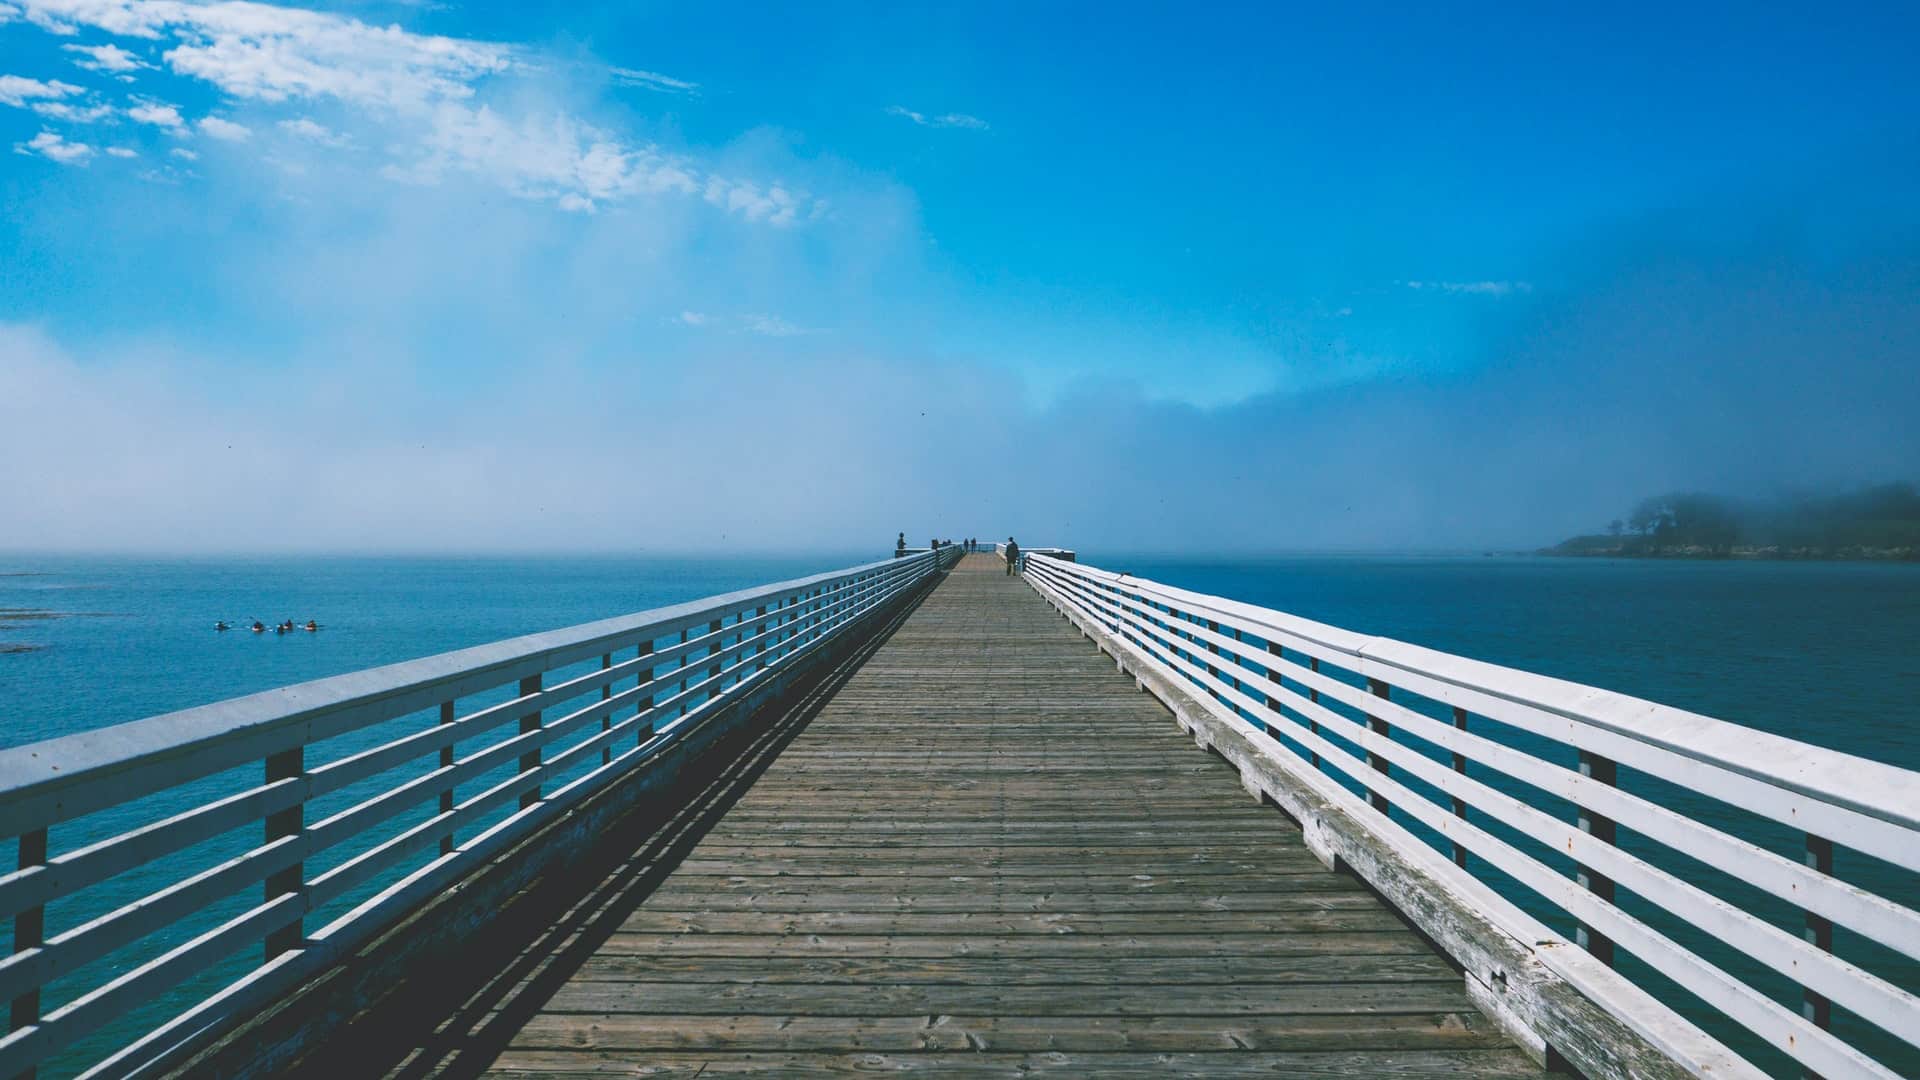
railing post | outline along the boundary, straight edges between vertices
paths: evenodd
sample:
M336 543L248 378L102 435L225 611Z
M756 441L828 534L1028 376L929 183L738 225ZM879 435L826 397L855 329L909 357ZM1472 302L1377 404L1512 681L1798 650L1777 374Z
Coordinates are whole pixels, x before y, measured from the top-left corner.
M684 670L688 665L688 655L683 651L678 660L678 668L682 670L683 676L678 684L677 693L684 694L688 685L688 681L684 676ZM679 636L679 644L684 645L690 640L690 629L683 629ZM688 712L688 706L684 699L678 708L678 715L683 716Z
M541 748L536 748L520 756L518 771L523 774L540 768L543 756ZM521 679L519 685L519 696L524 697L541 692L543 685L543 675L536 674ZM520 717L519 730L522 734L540 730L542 726L542 714L538 710ZM519 800L520 809L524 809L539 803L542 794L541 787L537 785L531 789L522 793Z
M603 733L611 729L612 723L612 710L609 708L602 718L601 729ZM603 765L610 764L612 753L611 742L602 748L601 755ZM612 682L603 683L601 697L603 701L610 699L612 692ZM608 670L612 665L612 652L602 655L602 671Z
M44 906L33 906L15 915L13 952L18 953L41 947L45 939ZM22 870L45 865L48 860L48 835L45 827L24 833L18 839L18 868ZM14 998L11 1003L10 1030L15 1031L39 1023L41 990L37 987ZM33 1070L28 1070L20 1076L30 1077L34 1075Z
M764 638L767 624L764 618L768 610L767 605L761 605L756 608L756 618L760 620L755 624L754 631L756 642L754 651L756 671L765 669L765 660L763 656L766 650L766 642Z
M719 680L723 665L719 657L725 640L721 633L723 626L723 619L715 619L709 623L709 634L712 640L709 646L709 655L711 662L706 670L710 684L707 701L712 701L718 697L723 686Z
M1321 759L1316 749L1309 748L1310 762L1315 769L1321 769ZM1320 662L1318 657L1309 656L1309 670L1317 674L1320 669ZM1310 732L1317 735L1321 732L1318 720L1309 716L1308 720ZM1320 700L1319 690L1309 687L1308 692L1310 702L1318 704Z
M451 814L455 804L456 792L452 784L440 792L438 802L439 814ZM455 720L455 701L449 700L440 704L438 721L439 725L451 725ZM441 748L439 755L439 768L451 770L455 761L455 747L451 742ZM439 853L444 856L452 852L456 840L451 829L439 840Z
M1823 875L1831 876L1833 872L1833 844L1831 840L1811 834L1805 834L1804 862L1806 866ZM1804 911L1804 940L1824 952L1831 952L1833 947L1833 922L1829 919L1810 911ZM1831 1008L1828 998L1809 988L1803 987L1802 1013L1804 1017L1823 1030L1830 1028Z
M1279 666L1280 662L1284 660L1284 649L1276 643L1268 642L1265 650L1274 658L1274 662L1266 667L1266 676L1278 689L1283 683L1283 676ZM1282 707L1279 699L1270 693L1265 696L1265 705L1277 714ZM1270 736L1275 730L1274 726L1263 721L1261 726Z
M297 837L303 829L304 805L304 801L265 817L264 838L267 844L289 837ZM265 780L268 784L300 777L304 770L304 746L270 755L265 759ZM263 889L265 899L270 901L286 894L299 892L303 886L304 862L297 862L266 877ZM265 938L265 958L270 961L282 953L298 947L303 937L303 919L270 932Z
M1383 739L1391 739L1391 726L1382 718L1367 714L1366 719L1369 728ZM1368 763L1374 771L1384 775L1390 775L1390 765L1388 759L1369 750L1367 754ZM1368 788L1369 799L1374 809L1390 815L1392 806L1385 796ZM1389 699L1390 687L1381 680L1368 677L1368 689L1376 698Z
M777 653L776 660L787 652L791 651L793 607L798 603L798 596L782 597L775 607L776 618L774 622L775 632L774 644Z
M1204 665L1209 677L1218 680L1221 676L1218 668L1212 661L1206 661ZM1217 657L1219 652L1218 644L1210 640L1206 642L1206 649L1210 655ZM1204 624L1211 633L1218 633L1218 625L1216 621L1210 619L1204 620ZM1208 687L1209 694L1218 702L1225 703L1224 696L1212 687Z
M1457 840L1451 842L1452 859L1456 866L1464 868L1466 864L1467 854L1465 847ZM1467 713L1464 708L1456 706L1452 710L1454 725L1456 729L1464 732L1467 728ZM1457 795L1451 798L1452 810L1455 817L1464 820L1466 816L1466 801ZM1463 776L1466 772L1466 756L1458 751L1451 754L1452 769Z
M639 662L636 674L636 718L651 708L657 701L657 694L640 694L640 690L655 682L655 673L653 665ZM653 721L643 725L636 723L636 747L643 745L653 733ZM650 638L638 644L636 651L636 662L655 652L655 641Z
M1603 844L1614 844L1616 839L1615 823L1611 819L1596 813L1584 805L1577 805L1577 826ZM1616 785L1616 763L1612 760L1585 750L1579 750L1579 770L1581 775L1608 786ZM1582 921L1576 924L1576 942L1605 964L1612 966L1614 959L1614 946L1611 940ZM1576 864L1576 883L1610 905L1615 895L1614 881L1582 864Z

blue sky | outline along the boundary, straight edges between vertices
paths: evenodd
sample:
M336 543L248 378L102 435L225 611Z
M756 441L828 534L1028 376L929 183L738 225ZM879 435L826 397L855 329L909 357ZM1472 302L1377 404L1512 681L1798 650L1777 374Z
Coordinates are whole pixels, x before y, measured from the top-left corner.
M1292 438L1301 409L1345 409L1363 427L1370 396L1482 411L1521 395L1511 372L1580 363L1607 334L1590 314L1634 296L1633 335L1610 345L1635 378L1722 389L1758 372L1766 401L1803 399L1780 363L1709 340L1674 360L1716 377L1675 379L1636 365L1741 307L1827 319L1867 344L1819 362L1849 410L1881 408L1911 359L1915 8L1661 5L1584 14L1527 6L1378 7L1001 5L873 11L870 5L623 4L582 11L484 4L201 5L163 0L0 0L0 283L0 452L28 466L0 496L19 510L0 548L115 543L198 549L225 543L424 547L694 545L800 527L830 543L923 520L1008 518L1051 533L1173 541L1165 515L1142 520L1122 478L1156 465L1132 456L1170 430L1201 429L1233 454ZM1758 455L1669 447L1602 483L1538 475L1537 488L1586 492L1543 517L1487 513L1468 479L1530 452L1509 445L1427 477L1376 462L1408 501L1397 514L1273 530L1275 546L1520 542L1609 516L1632 484L1792 485L1881 480L1911 458L1892 415L1828 419L1838 428L1897 432L1841 461L1808 450L1833 436L1824 427ZM591 478L608 458L639 455L661 473L655 514L606 514ZM992 446L1000 483L956 482L932 498L936 445ZM1016 449L1048 439L1088 454L1075 476L1029 477ZM1612 430L1663 427L1631 378L1593 391L1622 411ZM1224 478L1179 498L1209 527L1246 513ZM481 508L501 490L553 508L525 527L503 527ZM1715 406L1732 432L1791 426L1738 395ZM1325 443L1277 455L1345 474L1363 453ZM750 479L771 460L808 474L771 496ZM89 432L87 450L49 448L75 428ZM1396 431L1447 431L1425 414Z

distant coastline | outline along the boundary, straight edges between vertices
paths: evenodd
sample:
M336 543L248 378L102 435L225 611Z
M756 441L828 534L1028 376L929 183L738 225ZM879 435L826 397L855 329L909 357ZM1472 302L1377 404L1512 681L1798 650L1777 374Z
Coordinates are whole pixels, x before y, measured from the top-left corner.
M1620 543L1618 538L1605 535L1577 536L1554 546L1537 550L1535 554L1562 557L1669 559L1705 559L1815 561L1920 561L1920 546L1889 547L1784 547L1776 545L1753 546L1735 545L1728 548L1715 548L1703 545L1686 545L1653 547Z
M1920 561L1920 492L1901 482L1832 495L1787 497L1768 502L1750 502L1697 493L1672 494L1643 500L1628 518L1614 520L1604 533L1579 535L1538 551L1541 555L1570 557L1838 561Z

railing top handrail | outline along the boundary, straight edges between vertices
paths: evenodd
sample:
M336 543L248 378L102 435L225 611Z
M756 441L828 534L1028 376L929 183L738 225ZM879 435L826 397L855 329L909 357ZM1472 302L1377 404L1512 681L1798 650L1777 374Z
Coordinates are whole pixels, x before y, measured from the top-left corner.
M1130 574L1035 555L1061 571L1103 581L1172 600L1193 611L1218 613L1242 624L1276 630L1357 660L1405 671L1583 723L1909 829L1920 829L1920 773L1907 769L1613 691L1455 655L1382 636L1362 634L1252 604L1180 588Z
M904 560L890 558L808 576L324 678L0 750L0 815L19 803L43 800L53 793L145 765L186 757L199 749L243 735L262 736L333 713L428 690L453 680L537 661L544 670L573 659L554 661L555 654L582 658L604 650L600 647L656 627L656 636L818 585L869 571L892 572L933 553L925 552Z

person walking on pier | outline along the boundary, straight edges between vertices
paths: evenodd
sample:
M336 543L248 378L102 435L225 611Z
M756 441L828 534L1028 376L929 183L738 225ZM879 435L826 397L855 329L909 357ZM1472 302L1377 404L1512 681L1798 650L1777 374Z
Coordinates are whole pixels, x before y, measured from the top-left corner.
M1007 565L1006 575L1011 576L1015 572L1020 555L1020 550L1014 538L1010 536L1006 545L1005 556Z

